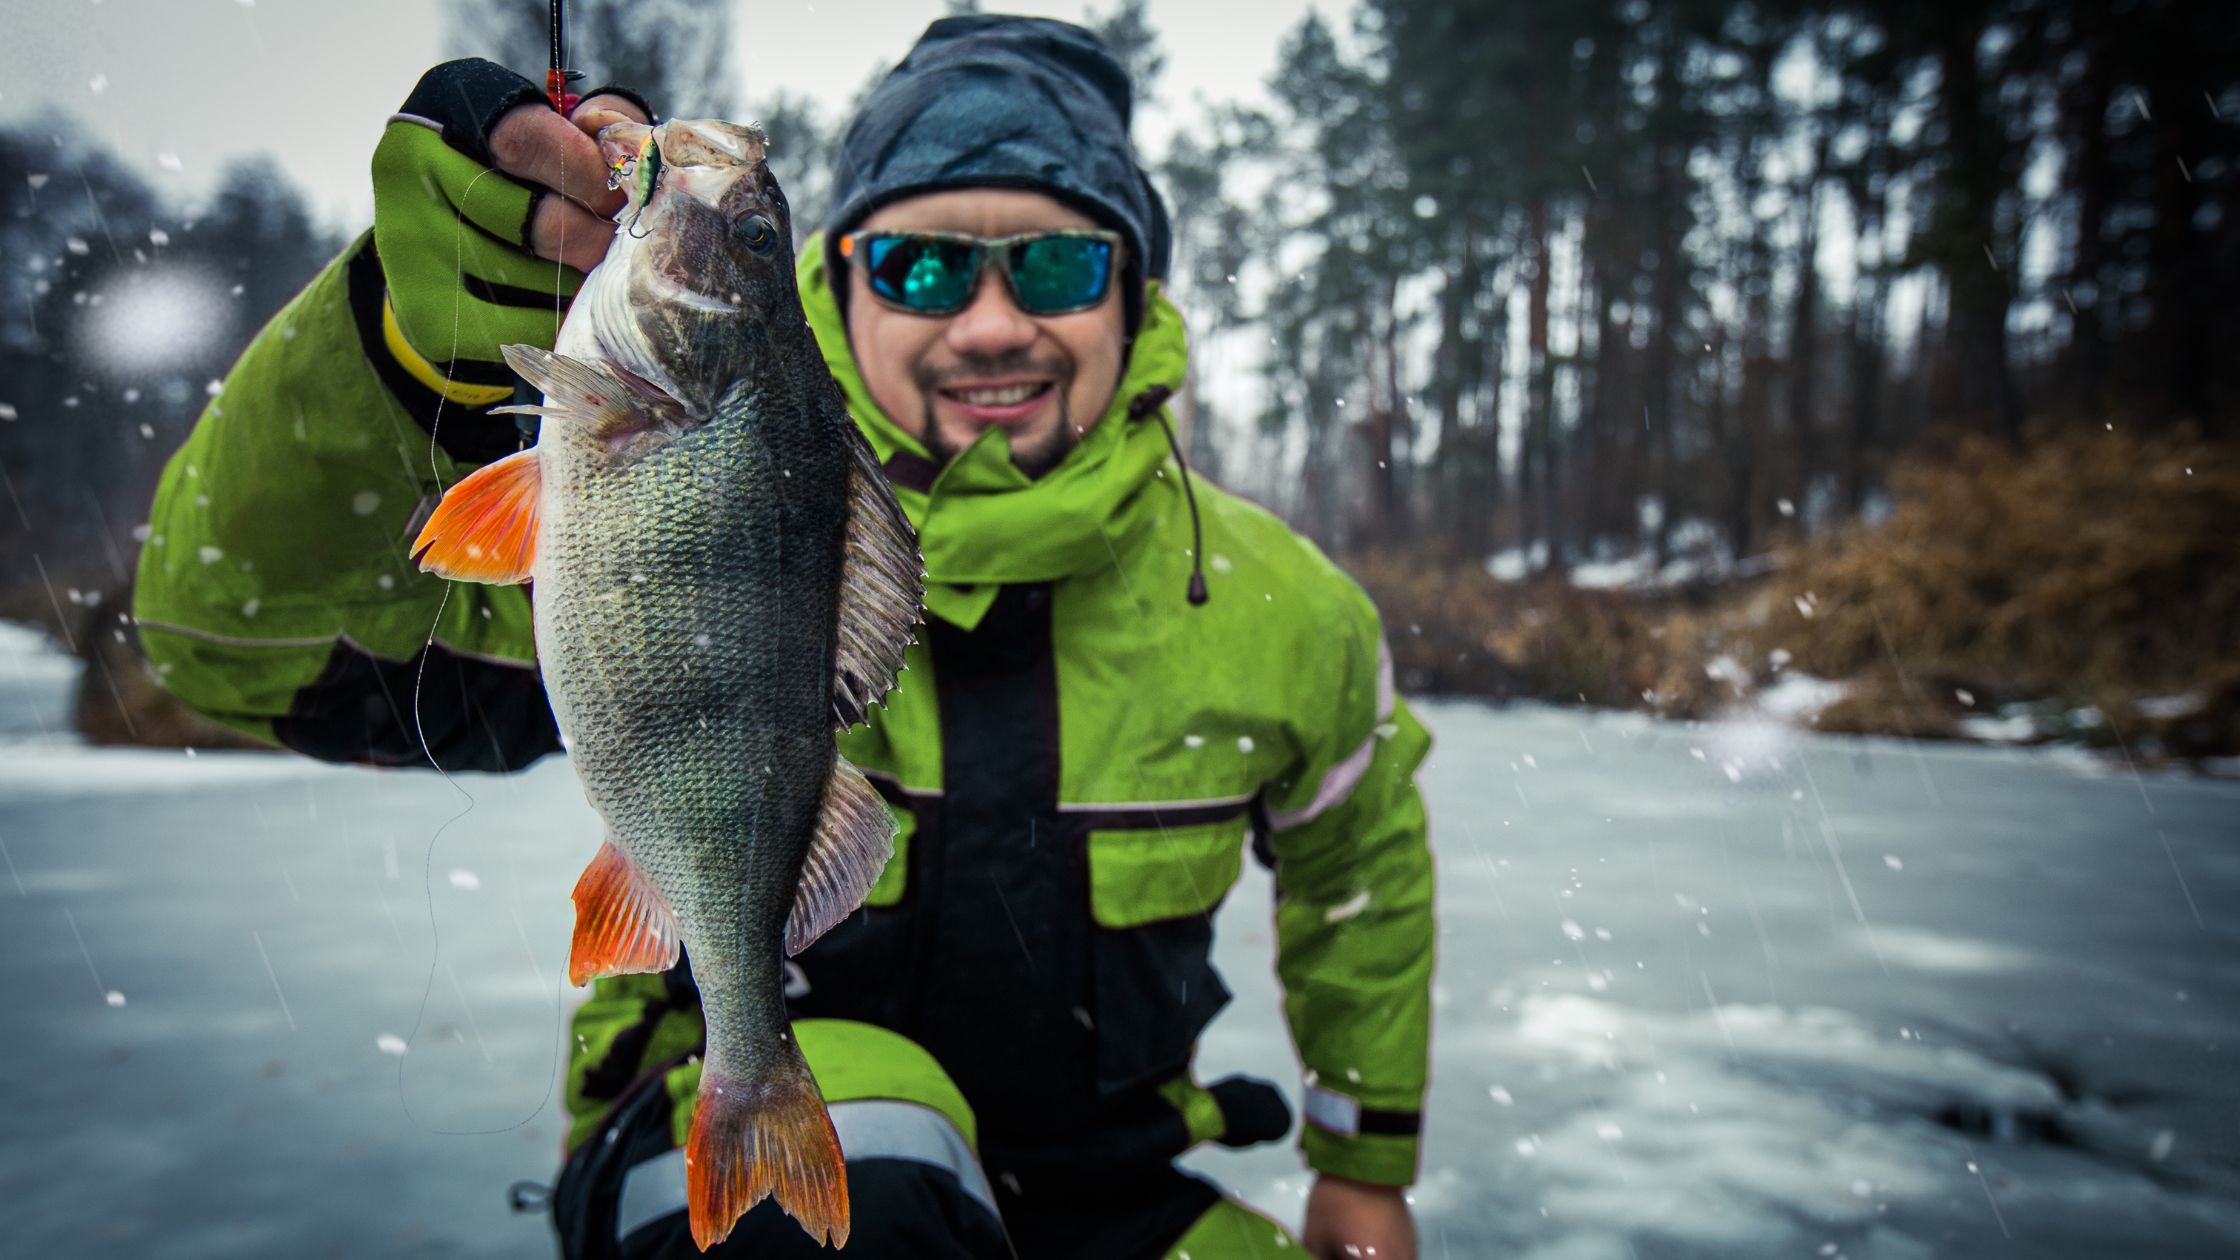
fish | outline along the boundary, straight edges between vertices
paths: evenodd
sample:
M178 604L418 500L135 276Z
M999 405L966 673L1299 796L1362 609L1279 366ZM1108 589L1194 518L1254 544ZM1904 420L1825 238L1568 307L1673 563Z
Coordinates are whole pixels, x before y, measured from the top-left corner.
M584 279L551 349L506 345L506 361L544 396L540 404L498 409L540 416L535 445L476 470L446 492L411 548L421 568L456 580L530 584L537 656L553 714L589 802L606 823L605 843L577 882L569 980L664 970L686 956L700 991L706 1031L700 1088L685 1148L691 1234L702 1251L724 1238L750 1206L771 1196L820 1244L845 1245L850 1216L842 1154L821 1094L790 1031L782 989L783 961L858 908L893 851L894 817L835 742L891 691L922 614L924 570L915 535L816 347L795 285L791 217L758 129L713 119L604 127L597 142L628 194L608 254Z

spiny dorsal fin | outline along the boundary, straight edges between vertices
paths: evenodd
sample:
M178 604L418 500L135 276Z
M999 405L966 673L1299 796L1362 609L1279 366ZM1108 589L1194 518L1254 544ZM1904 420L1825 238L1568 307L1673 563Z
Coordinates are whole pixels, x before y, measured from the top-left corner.
M893 494L869 447L851 421L847 426L852 459L844 560L836 633L833 706L837 728L843 731L863 721L868 711L892 689L916 625L921 620L924 570L914 530Z
M514 584L529 581L534 560L541 486L541 463L534 447L482 466L450 488L413 543L411 553L421 569L448 578L494 584Z
M584 426L592 434L613 444L650 429L685 427L683 406L656 386L614 364L592 364L526 344L510 344L501 348L510 366L546 397L542 405L493 407L492 414L524 414L564 418L571 424Z
M666 898L610 832L604 845L579 878L573 894L577 915L569 963L569 981L576 986L605 975L664 972L678 961L681 939L679 925Z
M789 956L800 952L862 904L893 852L894 819L882 798L854 765L836 754L826 786L815 835L803 865L798 891L786 925L785 950Z

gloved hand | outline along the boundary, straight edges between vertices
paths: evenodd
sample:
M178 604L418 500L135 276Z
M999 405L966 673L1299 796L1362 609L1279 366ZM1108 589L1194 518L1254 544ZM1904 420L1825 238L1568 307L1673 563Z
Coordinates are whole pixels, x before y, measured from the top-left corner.
M585 95L570 117L560 115L531 80L486 60L444 62L426 73L389 124L374 154L375 242L388 290L388 320L421 361L398 355L415 377L457 405L475 409L511 400L513 378L498 348L509 343L552 346L561 317L587 270L601 258L613 236L612 214L626 202L623 192L606 188L607 172L592 136L615 120L653 121L651 108L627 88L603 87Z

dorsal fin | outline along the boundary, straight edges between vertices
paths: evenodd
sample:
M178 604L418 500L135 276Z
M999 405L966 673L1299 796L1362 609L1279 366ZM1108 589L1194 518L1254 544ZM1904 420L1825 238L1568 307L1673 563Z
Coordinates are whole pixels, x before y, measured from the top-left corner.
M835 647L833 708L837 727L843 731L863 721L870 708L891 690L922 612L924 570L914 529L893 494L869 446L851 421L846 426L851 454L849 502Z
M800 952L862 904L893 852L894 818L884 801L860 771L837 753L825 789L814 838L805 858L795 900L786 925L785 950L789 956Z
M450 487L411 546L411 553L421 569L449 578L495 584L515 584L530 580L538 528L541 467L537 450L531 447L485 465Z

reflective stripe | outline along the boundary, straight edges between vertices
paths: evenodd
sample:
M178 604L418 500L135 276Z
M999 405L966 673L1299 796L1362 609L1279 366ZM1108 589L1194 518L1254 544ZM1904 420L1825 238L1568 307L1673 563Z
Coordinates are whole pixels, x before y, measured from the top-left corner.
M272 648L323 646L336 642L339 636L331 634L311 637L255 639L231 636L148 618L136 618L134 624L143 629L153 629L211 642L232 646Z
M1353 753L1327 771L1312 800L1300 809L1269 814L1271 830L1282 831L1304 824L1345 800L1368 769L1381 735L1373 728L1369 735ZM1395 710L1395 691L1392 660L1387 643L1380 638L1378 646L1377 723L1379 727L1390 720Z
M1318 1085L1307 1085L1305 1092L1305 1116L1308 1121L1325 1130L1344 1136L1357 1136L1360 1129L1360 1103L1355 1099Z
M919 1104L889 1099L861 1099L832 1104L828 1109L845 1158L851 1162L874 1159L900 1159L932 1165L954 1173L965 1192L998 1216L991 1188L968 1143L954 1125L939 1112ZM644 1226L687 1209L684 1150L673 1148L626 1171L617 1211L617 1241Z
M1215 798L1154 802L1060 802L1057 807L1060 813L1114 813L1137 814L1183 813L1200 810L1222 810L1247 805L1259 794L1255 791Z
M616 1237L619 1241L646 1224L684 1210L688 1205L683 1148L672 1148L664 1153L628 1169L624 1175L617 1211Z
M461 405L479 407L492 405L513 398L515 390L512 385L483 385L451 380L409 344L396 320L392 305L385 295L382 308L382 327L385 344L398 364L423 385L442 396Z
M1374 1135L1415 1137L1421 1134L1422 1120L1420 1112L1365 1108L1358 1099L1310 1082L1305 1088L1305 1111L1307 1120L1323 1130L1347 1137Z
M367 656L382 660L411 659L384 657L346 634L334 634L311 637L259 639L238 637L152 619L134 618L134 625L228 646L262 648L306 647L339 644ZM535 670L537 663L464 649L442 639L429 639L423 645L436 647L455 657L493 665L526 670Z

